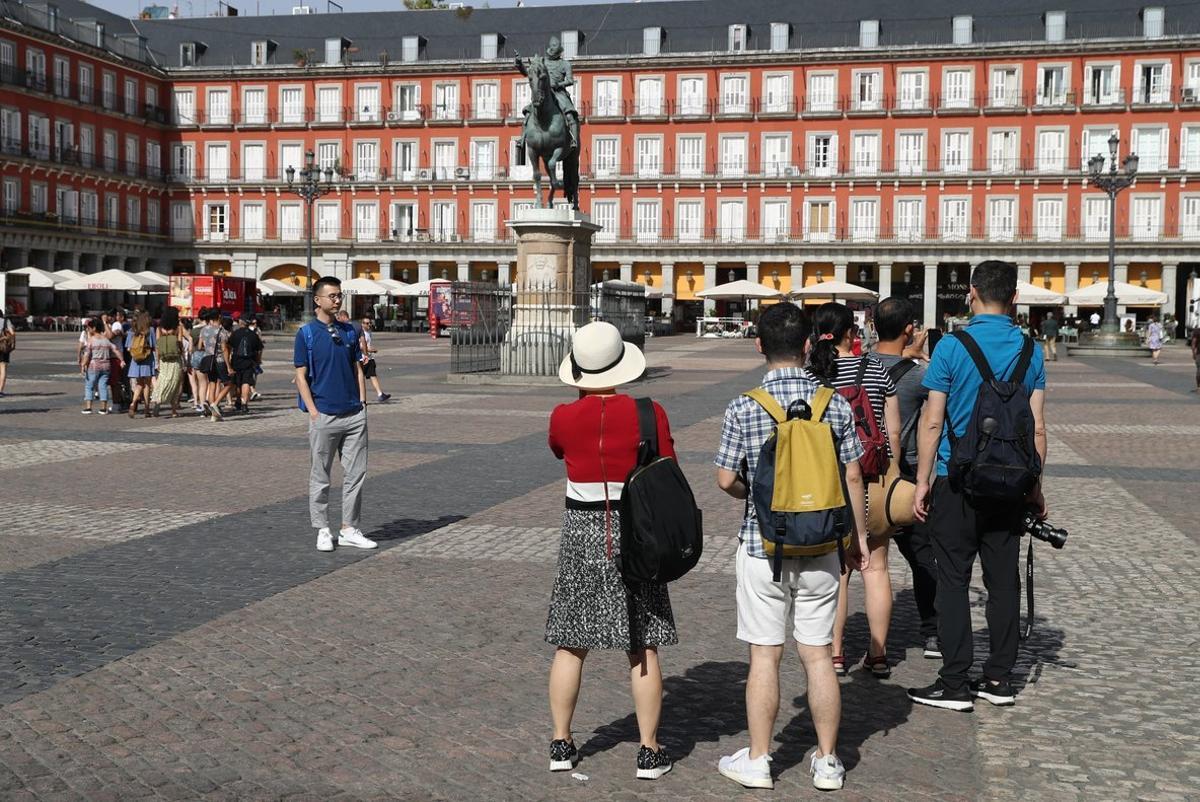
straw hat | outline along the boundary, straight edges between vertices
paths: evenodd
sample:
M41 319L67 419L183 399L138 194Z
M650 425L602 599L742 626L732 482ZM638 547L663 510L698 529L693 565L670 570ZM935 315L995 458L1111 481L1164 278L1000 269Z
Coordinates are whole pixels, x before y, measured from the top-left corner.
M587 324L575 332L570 353L560 366L559 377L565 384L582 389L598 390L610 388L636 380L644 373L646 364L644 354L636 346L623 341L617 328L609 323L600 321Z
M868 500L867 527L870 535L876 537L890 535L901 526L908 526L914 523L913 502L915 495L915 484L908 480L901 478L898 472L890 471L886 475L868 484Z

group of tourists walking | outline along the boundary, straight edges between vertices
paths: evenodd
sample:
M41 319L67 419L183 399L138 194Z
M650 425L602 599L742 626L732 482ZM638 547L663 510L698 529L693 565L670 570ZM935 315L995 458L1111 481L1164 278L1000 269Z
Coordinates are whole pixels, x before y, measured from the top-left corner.
M78 343L77 354L84 383L82 414L124 412L135 418L140 410L144 417L179 417L181 405L190 400L193 413L220 422L226 415L249 413L251 401L261 397L256 387L261 368L264 346L257 319L243 315L236 323L215 309L202 309L195 320L182 318L175 307L167 307L156 322L145 309L135 309L131 316L118 309L86 321Z
M875 308L876 351L861 357L853 354L856 326L851 311L839 303L824 304L811 316L791 302L770 306L759 316L757 345L768 367L760 387L732 400L725 411L715 463L719 489L745 504L736 559L736 637L749 646L746 709L749 744L719 760L718 772L746 788L773 788L770 749L779 703L779 668L789 629L805 671L816 740L808 765L814 787L827 791L843 787L846 768L836 755L841 706L838 677L850 671L844 635L852 572L863 574L869 635L861 670L882 681L891 675L887 646L893 599L886 561L893 538L912 567L925 657L943 660L937 680L928 687L908 689L912 702L950 710L971 710L975 698L1006 706L1016 702L1010 680L1016 658L1019 585L1017 547L1025 513L1046 516L1039 475L1046 456L1043 353L1011 321L1018 272L1013 264L987 260L976 267L971 282L972 322L926 354L924 334L914 333L912 307L905 299L885 299ZM595 649L626 652L639 735L635 777L654 780L671 770L672 760L658 739L663 685L659 649L679 642L667 584L630 580L625 565L629 508L620 502L647 463L647 437L657 438L657 460L675 458L668 412L658 404L642 407L618 389L642 375L646 359L607 322L580 328L559 376L579 391L579 400L557 407L550 418L549 449L566 465L567 485L557 571L551 594L544 639L556 647L549 673L550 771L573 770L581 757L571 729L586 657ZM980 405L999 417L1000 435L1009 419L982 399L996 382L1017 388L1004 398L1028 431L1018 436L1030 459L1003 475L1013 486L995 489L992 464L963 462L960 443L989 456L992 445L976 436ZM969 679L973 647L968 587L975 555L982 561L992 648L980 679ZM908 506L896 515L891 494L876 499L873 486L891 487L906 482ZM780 500L795 491L801 501L790 507ZM662 532L664 545L679 533Z

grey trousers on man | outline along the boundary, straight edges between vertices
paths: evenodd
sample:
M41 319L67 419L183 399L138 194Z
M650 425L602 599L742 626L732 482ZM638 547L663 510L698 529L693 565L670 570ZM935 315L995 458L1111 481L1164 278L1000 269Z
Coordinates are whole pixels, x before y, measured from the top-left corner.
M359 528L361 507L361 491L366 478L368 449L368 435L366 411L365 407L357 412L340 415L319 414L316 420L310 419L309 432L311 462L309 496L312 527L319 529L328 527L328 502L331 472L335 455L340 456L343 470L342 524L347 527Z

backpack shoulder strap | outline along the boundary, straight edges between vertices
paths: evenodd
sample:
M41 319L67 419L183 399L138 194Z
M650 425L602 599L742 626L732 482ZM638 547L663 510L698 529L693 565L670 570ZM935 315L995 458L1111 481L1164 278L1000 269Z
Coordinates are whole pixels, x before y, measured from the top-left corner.
M903 359L890 367L888 372L894 384L898 384L899 382L908 372L916 367L916 362L910 359Z
M948 335L961 343L974 363L985 383L990 383L996 379L984 355L977 342L966 331L957 331Z
M1022 348L1016 364L1008 381L1015 383L1023 383L1031 363L1033 355L1033 339L1026 335L1023 338Z
M860 359L855 381L855 385L861 387L864 383L868 357L864 355Z
M635 402L637 410L639 429L639 440L646 445L650 452L648 456L652 458L659 456L659 449L656 417L653 402L650 398L637 398Z
M811 401L812 421L820 421L823 417L834 395L835 391L831 388L827 386L819 386Z
M778 424L784 423L787 418L786 412L778 401L763 387L759 387L742 394L758 403L775 421Z

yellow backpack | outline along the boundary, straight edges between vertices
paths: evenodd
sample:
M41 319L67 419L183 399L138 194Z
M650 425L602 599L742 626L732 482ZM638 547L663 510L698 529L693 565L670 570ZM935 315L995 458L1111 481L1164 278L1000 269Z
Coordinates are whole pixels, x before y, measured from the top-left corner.
M800 399L787 410L764 388L760 387L744 394L761 406L775 421L775 429L761 449L750 493L760 527L764 550L772 558L774 579L780 581L783 558L819 556L837 550L844 564L844 550L849 544L853 520L844 483L844 469L837 453L832 427L822 419L835 392L829 387L819 387L810 405Z

